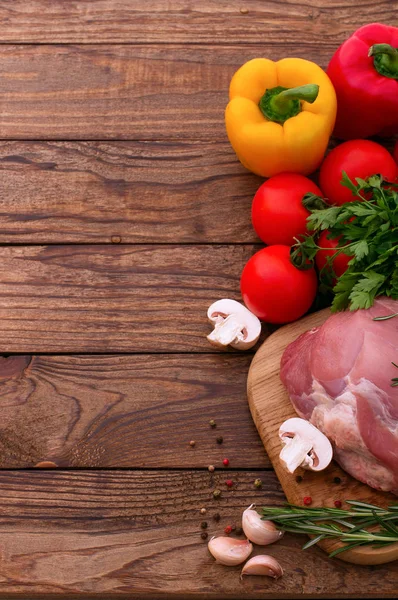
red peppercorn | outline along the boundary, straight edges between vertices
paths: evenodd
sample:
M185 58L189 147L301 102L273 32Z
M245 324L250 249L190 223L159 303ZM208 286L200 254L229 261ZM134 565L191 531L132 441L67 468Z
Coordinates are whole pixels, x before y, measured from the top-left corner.
M334 504L336 508L341 508L342 506L342 502L340 500L336 500L335 499Z
M223 461L223 465L227 467L229 464L229 459L227 458L226 457Z
M304 505L308 506L312 504L312 498L309 496L307 496L303 498L303 501Z
M226 480L225 483L228 486L226 487L232 488L233 486L233 481L231 480Z
M232 530L232 527L231 526L227 526L224 531L227 535L231 534Z

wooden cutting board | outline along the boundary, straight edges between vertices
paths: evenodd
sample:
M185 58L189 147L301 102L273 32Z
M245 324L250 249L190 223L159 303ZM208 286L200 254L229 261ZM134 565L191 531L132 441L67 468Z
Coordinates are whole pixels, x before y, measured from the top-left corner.
M330 314L329 308L310 315L296 322L283 327L269 337L258 350L252 362L248 378L248 396L251 413L267 452L271 460L288 501L301 506L304 496L312 496L314 506L334 506L334 500L358 500L375 504L384 507L390 504L398 504L398 498L390 494L376 491L352 478L334 462L323 472L313 472L299 468L293 476L286 470L279 459L281 445L278 434L279 427L288 418L297 416L279 376L281 357L287 345L304 332L323 323ZM385 563L398 559L398 543L381 549L365 548L354 549L341 554L339 558L351 563L372 565ZM324 550L330 552L341 545L334 541L324 541L319 544ZM297 481L297 475L302 476L302 481ZM336 483L335 478L339 478L342 482ZM342 508L349 508L344 503Z

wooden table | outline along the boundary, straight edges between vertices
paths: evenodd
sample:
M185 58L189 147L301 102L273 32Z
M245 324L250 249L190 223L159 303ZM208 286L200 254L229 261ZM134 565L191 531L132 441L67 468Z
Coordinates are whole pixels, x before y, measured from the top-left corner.
M258 55L278 59L290 54L315 60L325 67L334 49L358 26L375 20L393 24L398 6L396 1L316 0L312 1L158 0L12 0L0 2L1 65L0 70L0 338L1 342L0 519L0 597L81 598L193 598L395 597L398 589L398 564L365 569L328 559L319 548L301 552L302 538L287 535L269 551L285 566L285 576L277 582L251 577L239 583L239 569L216 566L201 538L201 522L206 519L210 536L239 520L242 509L249 504L283 503L283 494L249 415L245 389L251 354L219 353L207 344L206 308L220 297L238 298L241 268L259 245L250 223L250 202L260 180L239 166L224 132L223 115L230 76L245 61ZM260 476L264 484L260 491L252 483ZM219 501L212 496L215 487L223 491ZM221 466L224 456L230 459L228 471ZM224 484L228 477L235 483L230 491ZM206 469L211 463L217 467L213 475ZM212 430L208 420L215 419L218 427Z

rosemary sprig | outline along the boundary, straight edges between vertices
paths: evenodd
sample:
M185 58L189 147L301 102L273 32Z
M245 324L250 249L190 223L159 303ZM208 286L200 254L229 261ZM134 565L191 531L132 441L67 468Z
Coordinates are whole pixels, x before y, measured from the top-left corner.
M398 313L394 313L389 315L383 316L375 317L374 316L373 321L383 321L388 320L390 319L398 316Z
M391 386L393 387L397 387L398 385L398 377L396 378L392 378L391 382ZM392 365L397 368L398 368L398 365L396 363L392 362Z
M324 539L338 539L345 544L330 554L331 557L356 547L367 545L379 547L398 542L398 505L392 505L385 509L368 503L346 500L350 506L349 510L325 507L319 508L305 508L290 504L285 507L266 507L262 509L264 519L272 520L278 528L287 532L308 534L315 537L306 543L302 549L306 549ZM378 530L368 532L367 528L378 526Z
M388 315L384 316L376 317L373 318L373 321L384 321L398 316L398 313ZM398 387L398 377L396 378L392 378L391 381L391 387ZM398 369L398 365L392 361L392 365Z

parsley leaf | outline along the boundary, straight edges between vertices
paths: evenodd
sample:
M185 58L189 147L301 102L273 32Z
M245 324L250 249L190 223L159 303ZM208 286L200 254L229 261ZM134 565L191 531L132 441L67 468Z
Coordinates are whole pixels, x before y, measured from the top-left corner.
M324 202L316 203L313 198L307 207L311 213L307 220L309 229L312 233L292 247L291 260L299 268L307 268L314 263L315 254L319 251L318 236L323 230L328 230L328 238L339 239L337 252L328 261L327 267L320 272L321 288L330 290L333 271L333 259L341 252L351 257L346 272L334 280L332 310L337 311L349 308L353 310L372 307L376 296L385 295L398 300L398 186L384 182L382 176L374 175L366 180L358 178L355 185L344 172L341 183L351 190L357 199L341 206L326 207Z

